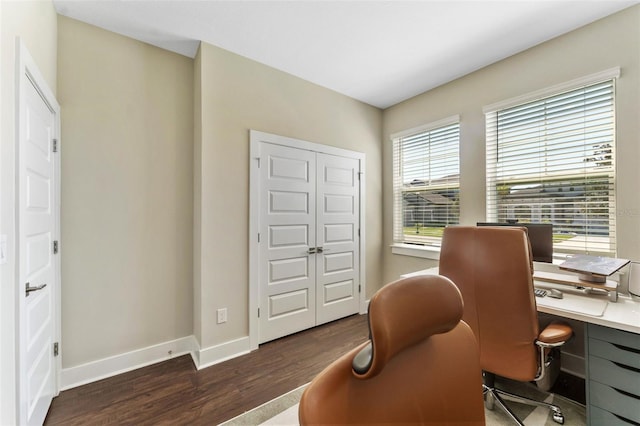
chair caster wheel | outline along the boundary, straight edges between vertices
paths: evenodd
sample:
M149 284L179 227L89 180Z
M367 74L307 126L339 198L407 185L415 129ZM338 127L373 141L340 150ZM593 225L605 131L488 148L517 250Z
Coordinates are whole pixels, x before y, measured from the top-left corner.
M552 416L553 421L559 424L564 424L565 419L563 414L558 412L554 412Z

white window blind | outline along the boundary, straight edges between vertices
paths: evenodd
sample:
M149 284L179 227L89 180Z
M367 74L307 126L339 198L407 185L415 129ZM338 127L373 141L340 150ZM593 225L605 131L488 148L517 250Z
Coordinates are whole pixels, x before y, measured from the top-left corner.
M414 129L392 137L393 143L394 178L394 242L430 245L439 245L444 227L451 224L459 224L459 118L455 116L419 129Z
M521 222L552 223L554 231L554 253L584 253L602 255L616 255L615 176L615 78L606 80L516 105L486 112L487 151L487 220L502 222L513 220Z

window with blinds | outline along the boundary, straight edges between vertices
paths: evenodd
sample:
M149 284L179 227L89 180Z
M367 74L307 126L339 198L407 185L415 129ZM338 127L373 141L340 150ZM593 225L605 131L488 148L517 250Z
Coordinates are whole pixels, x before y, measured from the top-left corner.
M601 255L616 255L615 174L615 78L604 80L534 100L485 112L487 139L487 221L512 222L553 223L554 253L579 253Z
M448 225L459 223L459 117L455 116L429 125L392 136L393 144L394 178L394 242L429 245L439 245L444 227Z

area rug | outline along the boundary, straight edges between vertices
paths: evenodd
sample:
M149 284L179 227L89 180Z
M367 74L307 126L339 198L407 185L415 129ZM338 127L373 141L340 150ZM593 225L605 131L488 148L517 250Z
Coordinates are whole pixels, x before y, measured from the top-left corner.
M224 423L220 426L298 426L298 402L304 389L305 385L251 410ZM513 393L552 403L560 407L565 417L565 426L586 426L586 415L584 406L559 395L547 394L540 391L531 383L522 383L496 378L497 387ZM552 419L548 410L540 407L536 408L514 402L508 401L508 405L521 420L522 418L526 426L552 426L557 425ZM515 424L501 409L496 406L494 410L485 410L485 417L487 426L498 426Z

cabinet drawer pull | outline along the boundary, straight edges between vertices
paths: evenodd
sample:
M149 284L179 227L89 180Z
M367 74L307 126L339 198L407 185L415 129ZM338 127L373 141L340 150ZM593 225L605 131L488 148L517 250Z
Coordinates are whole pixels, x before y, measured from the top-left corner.
M638 373L640 373L640 368L637 368L619 363L620 362L611 361L612 363L621 368L627 370L632 371Z
M633 399L640 400L640 395L638 395L622 390L611 386L612 389L617 392L628 397L635 398Z
M612 414L616 417L622 421L631 424L629 425L640 426L640 423L636 422L632 420L621 416L614 413L610 413Z
M638 349L622 345L614 343L611 343L612 345L621 350L622 350L635 353L640 354L640 349Z

